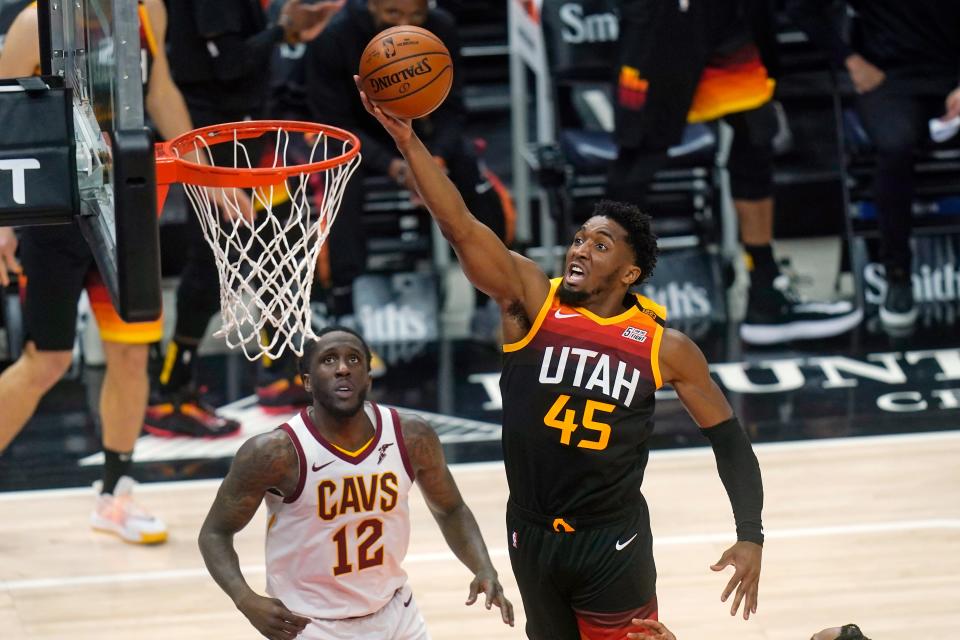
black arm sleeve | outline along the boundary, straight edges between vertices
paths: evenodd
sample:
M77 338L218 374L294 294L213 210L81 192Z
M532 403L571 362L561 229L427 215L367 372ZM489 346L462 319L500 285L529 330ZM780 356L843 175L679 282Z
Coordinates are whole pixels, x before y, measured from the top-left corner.
M825 52L829 54L834 62L841 70L845 68L844 61L854 52L841 36L839 28L830 10L834 4L833 0L787 0L785 4L785 10L791 21L807 35L813 43Z
M748 438L736 417L733 417L713 427L701 429L701 433L710 440L715 455L718 471L731 503L736 524L738 540L752 542L762 545L764 540L761 515L763 503L763 492L761 475L759 465Z

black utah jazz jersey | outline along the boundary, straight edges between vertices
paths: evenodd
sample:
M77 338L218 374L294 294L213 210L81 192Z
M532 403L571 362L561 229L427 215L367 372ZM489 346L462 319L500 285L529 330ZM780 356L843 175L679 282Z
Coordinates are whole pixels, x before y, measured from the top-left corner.
M503 448L511 506L560 531L627 510L645 509L640 489L649 453L647 440L653 428L654 393L661 385L658 357L666 316L665 308L637 294L632 308L612 318L601 318L584 309L561 304L556 294L561 280L552 279L550 293L528 333L520 342L504 345L504 365L500 383L503 400Z

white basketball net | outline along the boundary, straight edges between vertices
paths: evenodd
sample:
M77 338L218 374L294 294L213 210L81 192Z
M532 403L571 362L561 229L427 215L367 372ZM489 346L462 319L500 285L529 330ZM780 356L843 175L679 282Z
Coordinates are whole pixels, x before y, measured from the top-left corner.
M219 275L222 327L215 335L223 337L230 348L240 348L251 362L265 355L276 360L287 348L302 357L304 343L315 335L311 327L310 297L318 256L334 222L347 184L361 160L359 153L349 161L322 172L322 192L311 193L311 185L317 192L320 179L309 185L313 172L298 173L274 185L246 190L185 184L185 190L199 219L206 240L213 251ZM321 161L344 154L351 143L319 132L312 139L280 129L261 138L275 145L273 167L297 166ZM254 168L259 158L252 157L246 141L238 138L235 130L233 140L222 144L233 146L233 168ZM200 135L191 140L194 151L210 165L215 165L211 148ZM294 161L291 134L308 141L299 148L306 157ZM248 210L252 201L254 212Z

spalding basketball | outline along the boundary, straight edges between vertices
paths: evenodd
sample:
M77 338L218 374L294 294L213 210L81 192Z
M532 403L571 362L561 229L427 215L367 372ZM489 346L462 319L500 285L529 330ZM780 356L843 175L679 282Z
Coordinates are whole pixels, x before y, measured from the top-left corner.
M361 57L359 71L362 87L368 98L385 112L398 118L409 119L422 117L432 112L444 101L452 86L453 72L451 57L446 45L428 30L414 26L397 26L386 29L375 36L366 47Z

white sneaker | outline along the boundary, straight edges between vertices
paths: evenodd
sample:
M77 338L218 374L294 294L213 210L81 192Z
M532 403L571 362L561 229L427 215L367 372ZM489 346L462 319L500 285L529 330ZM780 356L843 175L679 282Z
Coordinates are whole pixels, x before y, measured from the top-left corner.
M131 493L136 482L128 476L122 476L118 482L112 495L100 493L103 484L99 481L93 484L98 495L95 508L90 517L91 526L95 530L116 535L126 542L138 544L156 544L165 542L167 538L167 527L163 521L151 515L133 501Z

